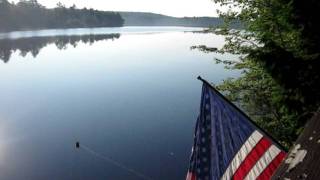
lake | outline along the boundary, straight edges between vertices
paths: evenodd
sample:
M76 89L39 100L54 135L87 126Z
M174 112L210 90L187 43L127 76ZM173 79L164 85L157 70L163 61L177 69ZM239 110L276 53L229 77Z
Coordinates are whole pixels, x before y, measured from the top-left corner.
M195 33L200 28L172 27L124 27L122 28L110 28L51 30L0 33L0 179L9 180L38 180L51 179L68 180L72 179L109 180L133 180L144 179L173 180L184 179L187 171L193 138L194 127L200 104L201 82L195 78L199 75L211 82L218 83L227 78L239 76L239 72L224 69L223 65L215 63L214 58L235 59L230 55L206 54L197 50L189 50L192 45L209 45L215 47L222 47L225 38L216 35ZM76 141L80 141L80 149L75 147Z

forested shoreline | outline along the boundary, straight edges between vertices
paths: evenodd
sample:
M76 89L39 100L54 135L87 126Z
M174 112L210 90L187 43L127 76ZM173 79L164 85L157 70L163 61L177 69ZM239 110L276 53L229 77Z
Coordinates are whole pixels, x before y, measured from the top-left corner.
M221 18L215 17L175 17L159 14L154 13L138 12L119 12L121 16L125 19L125 21L124 25L127 26L176 26L197 27L216 27L223 24L223 20Z
M84 8L79 10L75 5L71 7L66 7L62 4L58 3L56 8L50 9L47 8L38 3L37 0L21 0L17 3L11 3L6 0L0 0L0 32L20 30L37 29L67 28L77 28L100 27L120 27L124 25L124 21L120 14L116 12L102 11L91 9Z

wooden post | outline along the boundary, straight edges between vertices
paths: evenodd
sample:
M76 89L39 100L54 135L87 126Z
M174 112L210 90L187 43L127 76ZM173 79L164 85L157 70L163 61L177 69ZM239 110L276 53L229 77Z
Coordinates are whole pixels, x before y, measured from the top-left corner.
M290 180L299 179L308 179L313 180L320 179L320 112L317 112L308 122L305 127L305 128L288 154L286 158L282 163L274 175L272 179L275 180L292 179Z

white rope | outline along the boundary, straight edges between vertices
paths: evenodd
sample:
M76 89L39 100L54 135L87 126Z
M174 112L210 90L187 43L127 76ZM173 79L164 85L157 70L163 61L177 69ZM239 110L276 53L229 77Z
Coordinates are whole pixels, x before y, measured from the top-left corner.
M144 174L126 166L116 161L111 158L96 152L88 147L82 144L81 143L80 148L81 148L90 154L96 157L97 158L104 160L124 170L144 180L153 180L153 179Z

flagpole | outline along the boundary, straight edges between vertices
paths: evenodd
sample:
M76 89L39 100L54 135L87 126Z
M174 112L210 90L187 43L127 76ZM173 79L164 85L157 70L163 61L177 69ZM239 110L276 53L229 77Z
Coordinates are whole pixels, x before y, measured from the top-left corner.
M197 79L201 81L208 86L214 91L223 99L226 101L241 114L248 119L250 123L251 123L255 126L264 134L268 137L269 137L271 141L272 141L280 148L287 152L288 152L288 149L286 148L278 142L275 138L262 128L246 114L239 108L233 103L230 101L221 93L211 84L200 76L198 76Z

